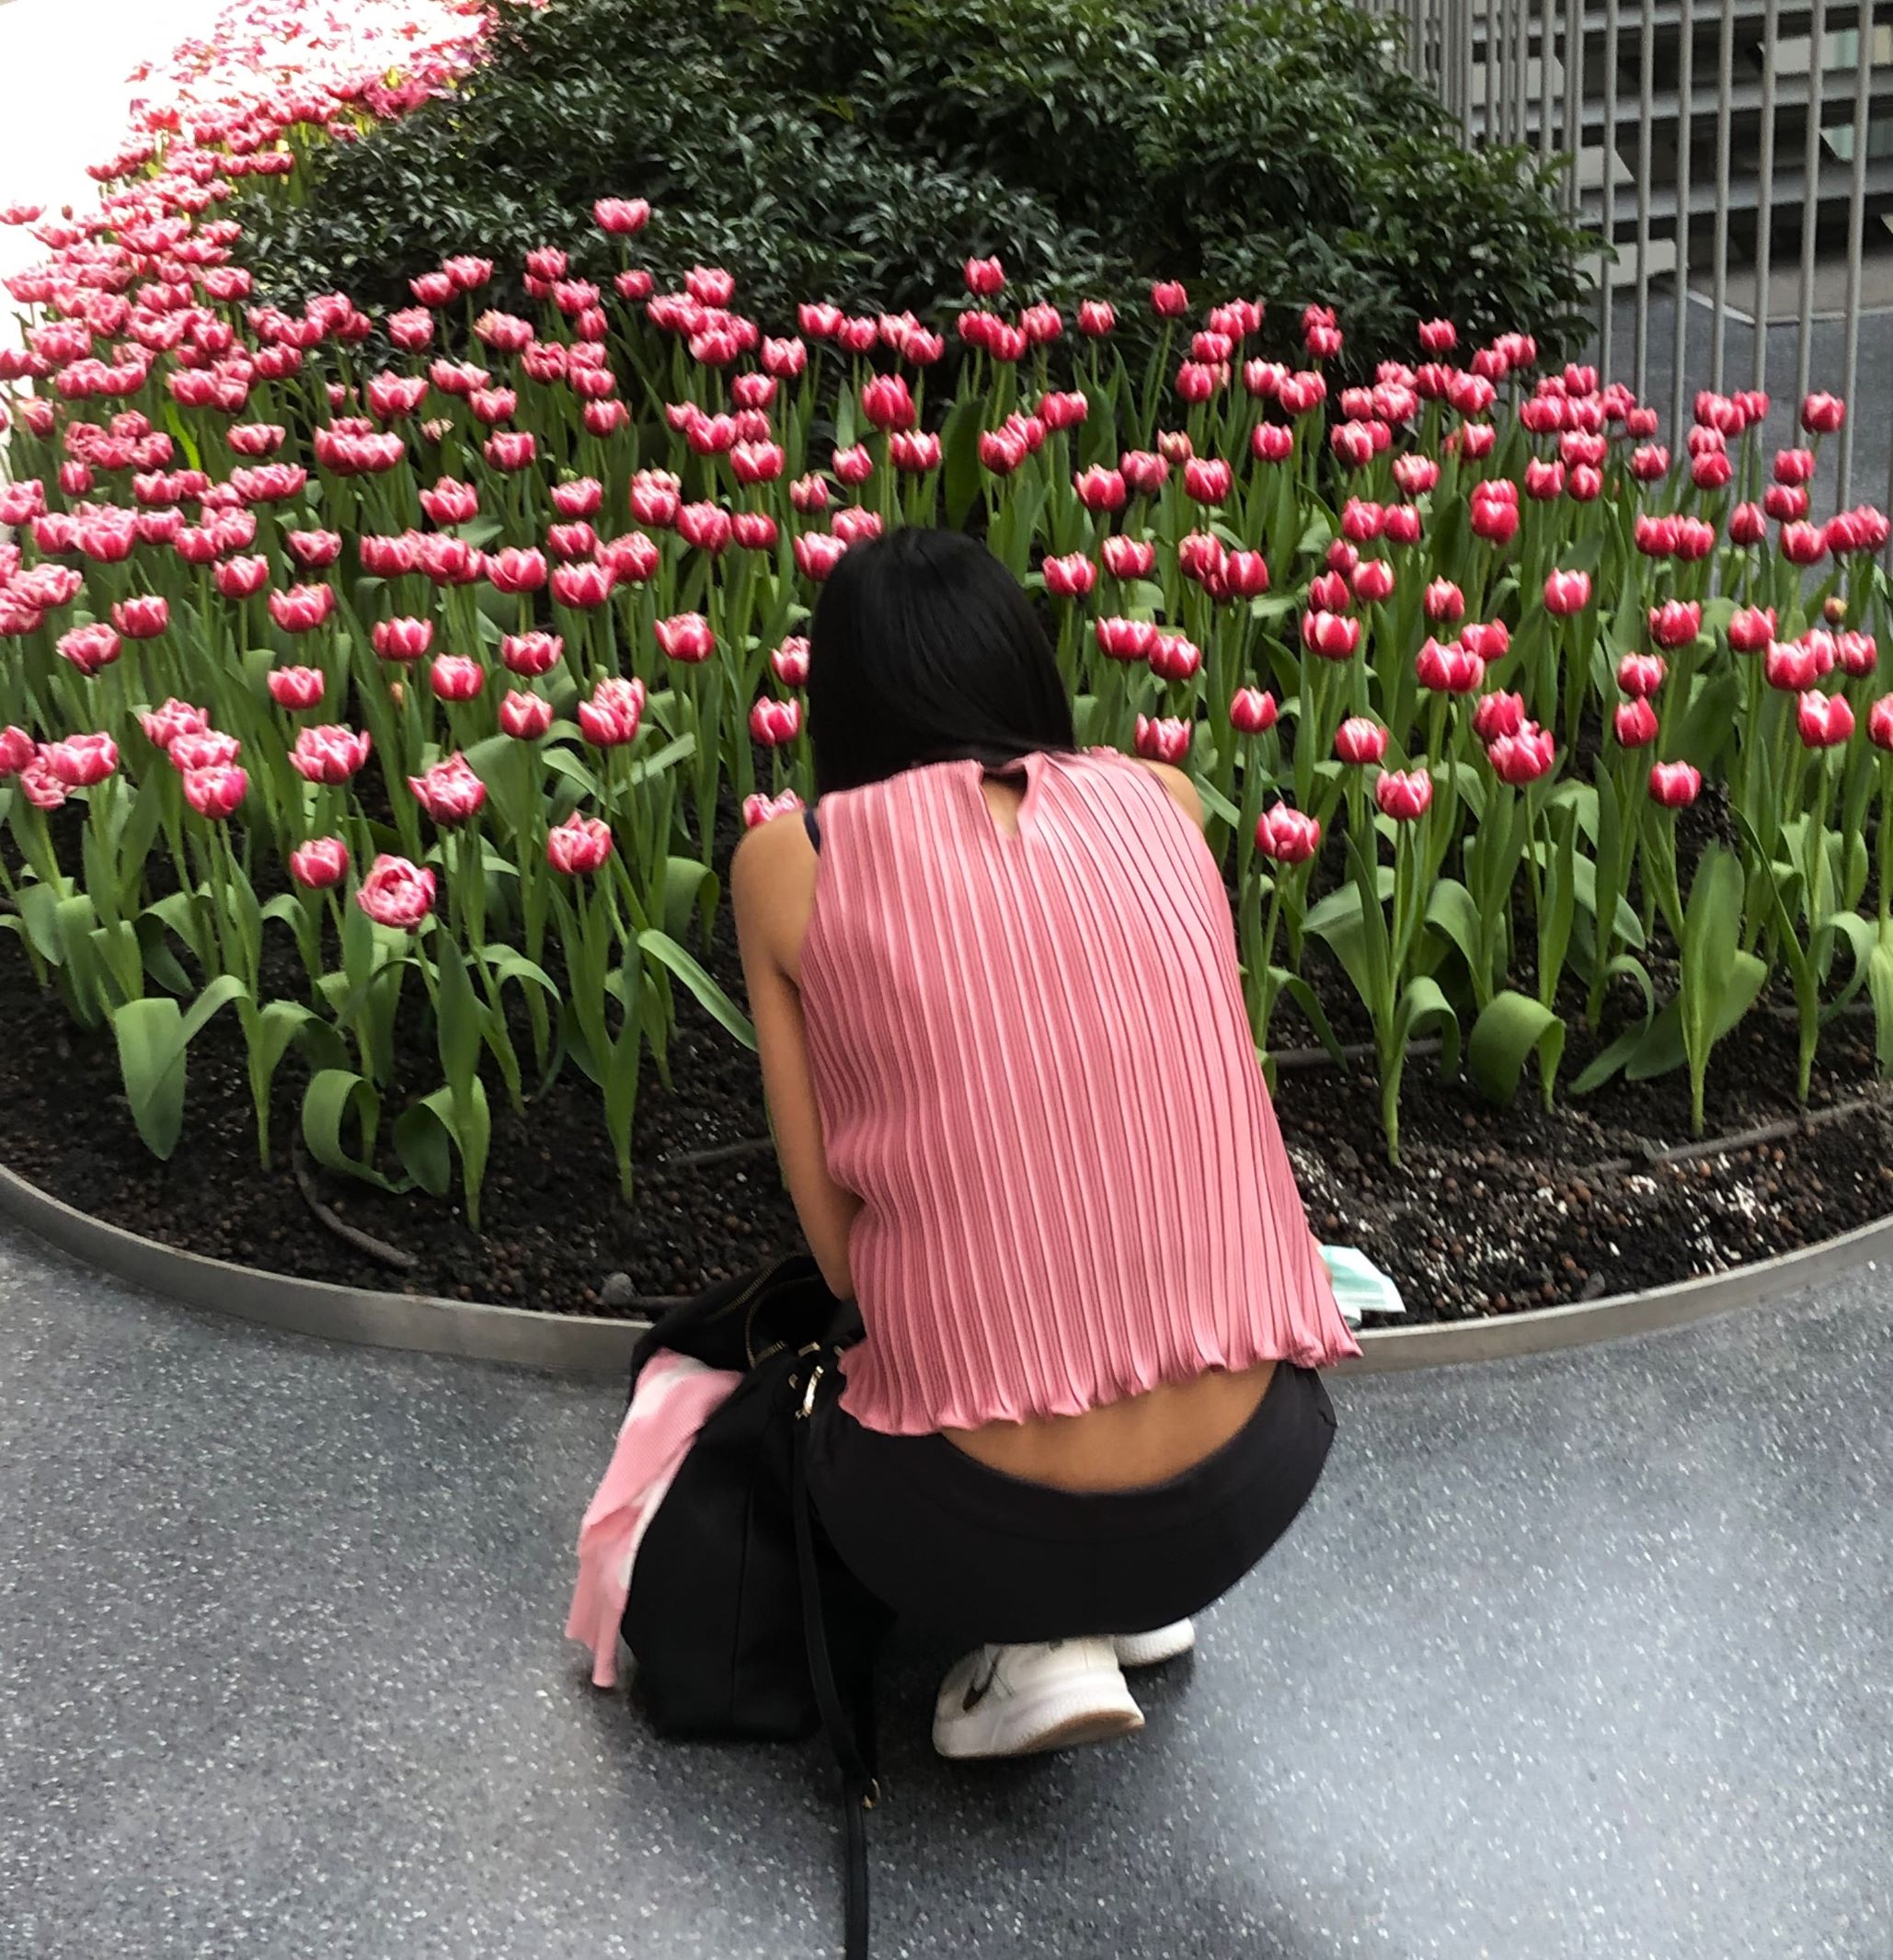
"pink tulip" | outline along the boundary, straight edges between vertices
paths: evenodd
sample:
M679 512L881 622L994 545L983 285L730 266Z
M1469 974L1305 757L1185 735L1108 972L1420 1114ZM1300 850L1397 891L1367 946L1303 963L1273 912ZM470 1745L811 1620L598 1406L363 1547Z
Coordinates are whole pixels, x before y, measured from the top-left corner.
M1681 761L1653 763L1650 773L1649 789L1652 799L1661 807L1673 809L1684 808L1693 803L1700 792L1702 780L1700 772L1691 764Z
M40 751L38 761L56 782L67 788L90 787L112 774L119 763L116 744L102 732L70 736L44 746Z
M1356 566L1351 576L1352 595L1362 603L1382 603L1391 597L1395 588L1396 577L1393 562L1387 559L1363 557Z
M321 725L301 728L289 757L290 765L308 782L335 787L349 781L366 762L373 747L369 733L354 731L341 725Z
M1279 706L1273 694L1253 687L1240 689L1233 697L1230 705L1230 722L1235 732L1250 736L1265 733L1276 725L1279 716Z
M430 673L430 684L436 697L444 703L462 703L476 698L484 686L485 673L477 661L466 656L441 655L433 660Z
M1385 513L1383 507L1372 501L1350 496L1343 507L1341 526L1343 540L1357 545L1370 542L1381 536L1384 526Z
M343 541L340 533L326 531L286 532L281 542L300 568L309 572L324 570L337 562L340 556Z
M774 675L784 685L797 688L806 685L809 677L810 661L809 641L805 636L791 636L784 640L770 655L770 665Z
M1460 642L1441 643L1429 636L1416 657L1415 671L1420 685L1431 692L1465 695L1478 691L1484 682L1485 661Z
M1407 771L1385 771L1375 781L1375 801L1382 813L1397 822L1415 820L1426 813L1432 800L1433 787L1430 774L1423 767Z
M166 600L160 595L146 594L133 596L111 606L112 624L126 639L145 640L157 637L166 631L168 624L168 607Z
M1519 519L1516 504L1495 496L1480 494L1489 490L1491 487L1483 483L1475 487L1470 508L1470 524L1475 535L1499 545L1509 544L1518 532Z
M1357 619L1335 613L1310 610L1302 615L1300 631L1302 648L1323 659L1337 661L1350 659L1360 647L1360 622Z
M500 702L497 717L502 733L515 740L532 740L543 737L549 728L553 717L552 704L543 697L529 692L509 691Z
M371 629L371 643L376 655L384 660L402 663L414 661L427 653L432 644L433 625L431 620L411 617L398 617L375 623Z
M293 712L304 711L320 705L326 690L325 677L320 670L306 666L293 666L272 671L267 677L267 686L272 701L279 706Z
M787 745L798 736L801 726L801 710L799 702L763 698L753 704L749 719L750 735L758 745L771 749Z
M1192 532L1179 539L1176 549L1177 567L1183 575L1208 590L1213 590L1220 578L1229 552L1220 538L1208 532Z
M1184 762L1189 755L1193 739L1193 730L1189 723L1179 718L1168 717L1154 719L1140 715L1137 718L1135 731L1136 754L1147 760L1158 761L1176 766Z
M1634 699L1646 699L1654 696L1662 686L1668 672L1667 663L1659 654L1626 654L1619 663L1616 678L1621 691Z
M659 647L670 659L687 664L699 664L708 660L715 649L715 642L707 622L701 613L688 613L655 622L653 629Z
M1222 601L1256 598L1268 590L1270 580L1267 562L1260 551L1237 549L1227 554L1210 588L1213 597Z
M347 844L340 838L329 837L314 840L292 851L289 862L292 876L295 882L305 888L315 890L329 888L341 882L350 869L350 856Z
M1231 496L1233 485L1233 474L1230 464L1222 459L1192 457L1184 464L1183 481L1186 494L1197 502L1209 506L1220 505Z
M583 738L594 747L606 748L629 744L637 736L647 693L640 680L608 677L598 683L591 699L579 703L576 717Z
M896 430L888 436L889 463L896 468L914 475L938 468L943 458L939 435L931 431Z
M259 556L235 557L217 566L212 575L218 593L228 601L251 597L267 584L269 574L268 561Z
M650 206L646 199L601 198L595 201L592 208L594 220L601 230L614 236L628 236L642 229L649 217Z
M1437 485L1440 466L1433 458L1415 453L1409 453L1397 458L1393 464L1393 475L1397 487L1409 498L1416 498L1432 489Z
M1428 619L1437 624L1449 624L1456 622L1463 616L1465 606L1463 591L1457 584L1442 578L1436 578L1427 586L1423 600L1423 609Z
M71 629L60 636L57 645L58 653L86 677L92 677L119 659L121 650L120 636L112 627L101 622Z
M792 549L798 569L807 577L817 582L826 580L848 548L845 539L820 533L803 533L795 537Z
M1796 642L1771 642L1764 655L1764 678L1769 685L1783 692L1801 693L1810 689L1825 671L1821 663L1822 646L1807 637Z
M1519 693L1502 691L1482 694L1474 704L1473 720L1474 731L1481 740L1489 745L1501 738L1517 735L1527 724L1526 704Z
M464 755L453 754L434 764L419 777L408 777L408 786L430 818L442 826L461 823L477 813L487 799L487 787L471 768Z
M1155 557L1154 544L1147 539L1137 539L1122 534L1107 537L1100 546L1105 567L1113 576L1120 579L1148 579L1154 568Z
M1100 651L1108 659L1126 663L1148 659L1159 631L1153 623L1117 616L1098 617L1094 623L1094 632Z
M471 485L451 478L442 478L432 487L419 493L421 509L436 525L446 527L471 522L479 513L478 493Z
M1042 568L1046 590L1053 596L1073 598L1084 596L1094 589L1097 567L1080 551L1061 556L1045 558Z
M1543 590L1545 611L1556 616L1569 616L1581 611L1590 603L1592 587L1589 574L1582 570L1555 570L1546 577Z
M1613 727L1616 740L1622 747L1632 749L1646 746L1655 739L1658 731L1658 716L1648 698L1639 694L1621 703L1614 709Z
M1871 741L1884 751L1893 751L1893 693L1876 700L1869 712L1868 731Z
M1454 325L1450 319L1437 318L1420 323L1417 329L1417 336L1421 348L1430 353L1451 352L1457 346L1457 332Z
M753 830L778 818L798 812L805 807L801 798L792 788L773 798L758 793L745 798L741 808L742 818L746 829Z
M573 609L590 609L604 605L608 601L614 583L614 574L608 567L593 562L557 565L550 574L551 594L555 604Z
M1352 716L1342 721L1335 736L1335 754L1344 762L1355 765L1367 765L1380 762L1386 753L1390 731L1370 718L1362 716Z
M1101 338L1110 333L1116 326L1115 309L1107 302L1092 299L1080 302L1077 311L1077 325L1079 332L1090 338Z
M837 482L847 487L857 487L867 481L873 471L874 462L871 452L863 444L835 449L831 459L831 466Z
M1176 682L1192 679L1200 669L1203 657L1200 648L1182 634L1159 630L1153 633L1148 658L1152 671L1161 680Z
M568 876L585 876L598 871L610 856L613 842L610 825L601 818L582 816L577 813L547 832L546 859L553 869Z
M1410 545L1418 542L1421 530L1421 515L1416 506L1396 504L1385 507L1382 512L1382 534L1391 544Z
M1278 423L1257 423L1251 435L1251 452L1258 461L1278 463L1286 459L1293 448L1293 432L1285 426Z
M1836 635L1837 662L1851 678L1864 678L1876 672L1878 662L1878 648L1874 636L1863 631L1848 630Z
M38 745L30 734L19 727L10 725L0 728L0 780L11 779L37 760Z
M1513 734L1498 736L1488 744L1488 760L1497 779L1512 787L1523 787L1543 777L1554 764L1555 745L1551 732L1527 721Z
M331 616L337 602L333 587L324 584L293 586L284 590L270 592L267 602L271 618L286 632L298 634L316 629Z
M143 732L155 748L167 752L173 741L181 736L202 733L210 728L209 710L173 698L166 700L158 710L143 712L139 717Z
M1729 516L1728 532L1732 543L1745 546L1751 546L1761 542L1765 535L1764 513L1761 508L1750 501L1735 506Z
M1113 512L1123 509L1128 498L1128 487L1122 473L1107 465L1094 464L1073 477L1073 488L1080 501L1086 509L1096 512Z
M1824 434L1839 431L1845 418L1846 410L1844 402L1830 394L1810 393L1803 401L1800 417L1802 427L1810 433Z
M883 432L913 429L917 419L917 412L907 381L899 375L875 375L863 384L860 395L862 412L873 426Z
M1771 484L1764 488L1762 504L1763 511L1768 518L1783 522L1805 519L1810 507L1809 494L1804 487L1792 484Z
M1843 695L1827 695L1810 691L1800 695L1797 710L1797 728L1802 744L1809 748L1837 747L1852 739L1855 726L1853 709Z
M234 765L193 768L182 776L183 792L191 808L212 821L227 819L244 800L249 784L245 769Z
M1154 282L1151 289L1151 303L1153 310L1160 317L1172 318L1180 316L1187 311L1188 304L1187 290L1182 282L1174 281Z
M1779 535L1780 550L1788 562L1804 567L1817 563L1827 552L1827 538L1823 528L1805 522L1787 523L1782 526Z
M1730 618L1727 630L1731 649L1747 653L1761 651L1774 638L1777 622L1773 608L1750 607L1738 610Z
M1319 850L1322 835L1319 820L1282 803L1264 811L1256 825L1256 848L1260 854L1279 865L1295 865L1310 862Z
M408 931L419 925L432 909L435 894L434 872L395 855L379 855L356 892L356 903L375 923Z
M1649 610L1648 620L1650 637L1656 645L1671 650L1690 644L1700 634L1702 623L1702 608L1699 602L1669 600Z

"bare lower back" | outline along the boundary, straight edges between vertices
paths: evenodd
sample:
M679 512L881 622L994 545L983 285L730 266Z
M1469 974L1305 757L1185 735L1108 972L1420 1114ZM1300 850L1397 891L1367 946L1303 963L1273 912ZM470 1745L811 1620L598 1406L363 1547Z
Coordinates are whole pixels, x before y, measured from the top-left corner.
M944 1430L946 1439L976 1461L1011 1476L1070 1491L1095 1492L1142 1488L1178 1476L1227 1443L1246 1425L1266 1394L1277 1363L1265 1362L1242 1372L1210 1371L1187 1383L1164 1385L1077 1416L992 1423L972 1430Z

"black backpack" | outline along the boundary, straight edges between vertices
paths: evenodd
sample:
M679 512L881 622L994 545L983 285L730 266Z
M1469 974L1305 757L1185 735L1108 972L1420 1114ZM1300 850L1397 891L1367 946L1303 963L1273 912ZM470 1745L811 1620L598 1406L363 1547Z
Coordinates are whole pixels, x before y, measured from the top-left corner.
M806 1489L809 1417L840 1386L838 1358L862 1333L857 1311L831 1294L812 1259L803 1255L715 1289L667 1312L636 1349L631 1387L654 1352L669 1349L745 1378L700 1430L641 1542L622 1626L650 1719L659 1735L678 1739L800 1739L824 1729L842 1775L846 1836L846 1956L865 1960L868 1942L865 1814L879 1796L874 1774L873 1663L893 1617L840 1563L814 1518Z

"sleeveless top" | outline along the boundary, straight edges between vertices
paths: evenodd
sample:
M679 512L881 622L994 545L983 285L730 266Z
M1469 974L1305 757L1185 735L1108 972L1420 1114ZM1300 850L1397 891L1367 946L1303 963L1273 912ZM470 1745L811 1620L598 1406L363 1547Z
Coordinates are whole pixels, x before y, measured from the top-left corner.
M821 800L816 900L801 954L800 984L815 1095L832 1176L862 1200L848 1252L866 1337L845 1357L843 1406L866 1427L901 1435L1084 1412L1158 1386L1277 1359L1318 1368L1356 1350L1306 1221L1260 1071L1244 1003L1227 893L1205 841L1151 771L1114 753L1028 755L1015 833L1000 827L984 797L977 761L927 766Z

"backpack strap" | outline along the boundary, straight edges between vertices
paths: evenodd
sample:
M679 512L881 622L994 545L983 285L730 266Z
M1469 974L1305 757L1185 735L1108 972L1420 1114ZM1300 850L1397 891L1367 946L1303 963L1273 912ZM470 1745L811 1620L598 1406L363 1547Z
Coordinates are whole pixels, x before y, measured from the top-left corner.
M812 1684L824 1731L842 1777L845 1846L845 1908L844 1960L867 1960L869 1931L869 1876L866 1835L866 1813L878 1802L879 1786L872 1769L874 1748L869 1719L857 1724L843 1708L832 1668L814 1544L812 1507L807 1484L810 1423L821 1384L835 1364L833 1351L792 1385L801 1393L793 1421L792 1511L799 1577L804 1633Z

